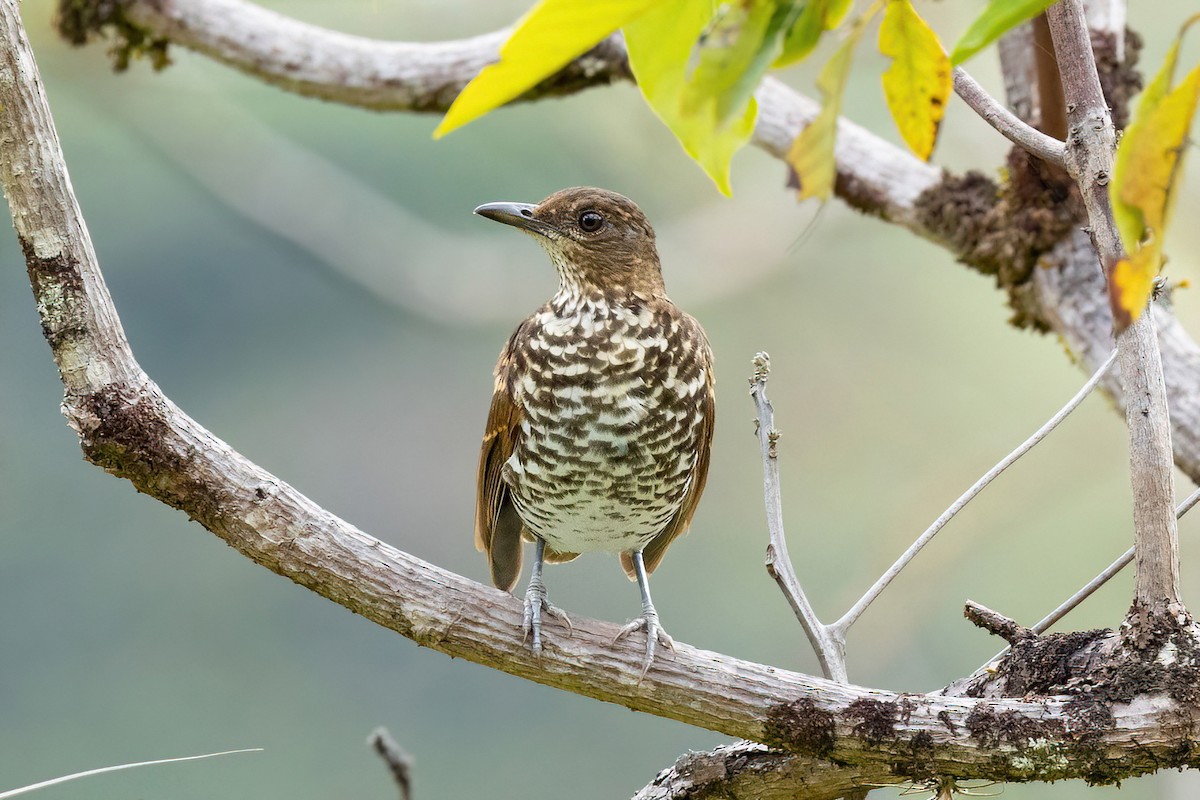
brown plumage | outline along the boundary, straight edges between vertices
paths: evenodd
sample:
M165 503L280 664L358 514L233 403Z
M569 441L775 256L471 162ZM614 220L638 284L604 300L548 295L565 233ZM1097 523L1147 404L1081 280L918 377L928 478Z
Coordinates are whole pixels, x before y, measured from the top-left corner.
M511 591L521 574L523 540L536 542L535 564L525 601L525 627L539 653L541 612L566 616L548 603L541 577L542 561L568 561L587 551L616 552L628 576L640 583L644 614L622 629L617 639L642 627L648 632L643 676L653 660L657 641L670 646L650 599L646 575L657 567L670 543L688 529L705 485L714 420L712 354L701 326L666 297L652 228L638 207L625 197L601 189L577 188L560 191L538 204L494 203L478 207L476 213L531 233L550 256L560 275L559 292L518 326L500 355L480 458L475 536L477 548L487 553L494 585Z

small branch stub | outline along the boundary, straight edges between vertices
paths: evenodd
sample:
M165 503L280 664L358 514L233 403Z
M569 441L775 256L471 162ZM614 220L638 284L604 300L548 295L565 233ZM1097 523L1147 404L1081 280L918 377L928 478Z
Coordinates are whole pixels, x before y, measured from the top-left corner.
M964 616L975 625L1013 644L1037 636L1032 630L1001 614L969 599L964 605Z
M397 786L401 800L411 800L411 777L414 758L394 740L386 728L380 727L373 731L368 738L368 745L380 756L387 766Z

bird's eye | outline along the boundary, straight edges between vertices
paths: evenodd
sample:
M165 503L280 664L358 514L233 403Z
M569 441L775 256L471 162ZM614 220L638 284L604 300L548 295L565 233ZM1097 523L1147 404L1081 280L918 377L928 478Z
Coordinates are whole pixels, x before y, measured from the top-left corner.
M604 224L605 220L602 214L593 210L586 210L580 216L578 222L581 229L585 232L591 233L599 230Z

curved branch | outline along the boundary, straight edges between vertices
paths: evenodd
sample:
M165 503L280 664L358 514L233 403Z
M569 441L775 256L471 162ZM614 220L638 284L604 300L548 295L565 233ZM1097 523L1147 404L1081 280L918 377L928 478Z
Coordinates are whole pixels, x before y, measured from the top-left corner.
M510 32L506 29L466 39L433 43L387 42L333 31L314 26L241 0L134 0L123 5L121 13L129 23L271 84L297 94L380 111L444 112L467 82L498 57L499 48ZM573 93L588 86L606 84L631 78L621 38L610 37L584 56L568 65L557 75L522 96L522 100Z
M137 366L113 308L68 177L36 65L18 15L18 0L0 0L0 176L26 258L39 316L66 389L64 412L79 434L87 458L163 502L181 510L254 561L426 647L564 690L814 757L856 765L863 781L889 782L897 776L1054 780L1089 775L1102 763L1110 776L1125 777L1183 762L1195 711L1165 698L1142 698L1082 727L1067 698L990 701L899 694L842 685L678 644L674 660L663 660L640 682L638 648L612 646L615 624L579 619L573 637L559 640L537 660L520 640L521 601L422 561L356 529L245 458L180 411Z
M1065 144L1026 123L1002 105L984 90L982 86L960 67L956 67L953 72L955 92L982 118L1010 141L1047 162L1062 167L1065 163Z

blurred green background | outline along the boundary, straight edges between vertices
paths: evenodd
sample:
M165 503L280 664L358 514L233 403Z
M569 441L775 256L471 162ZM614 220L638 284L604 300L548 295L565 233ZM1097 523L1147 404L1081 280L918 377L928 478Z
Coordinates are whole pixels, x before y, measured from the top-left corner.
M801 577L823 616L837 616L952 499L1059 407L1084 380L1053 339L1010 329L1002 295L939 248L832 203L824 209L791 201L781 164L750 148L734 161L735 199L722 199L627 85L499 112L433 143L434 117L371 113L287 95L180 49L163 75L139 62L127 75L111 75L103 44L73 51L50 33L51 2L27 0L23 6L81 205L129 338L144 368L182 408L249 457L372 534L443 567L486 581L485 563L470 545L475 464L495 356L514 324L554 291L554 271L533 242L469 214L480 201L536 200L565 185L598 184L633 196L656 222L671 296L705 323L717 355L720 415L708 492L690 536L676 545L654 579L655 601L671 634L697 646L813 673L817 664L762 563L765 541L758 458L745 382L755 350L770 350L790 542ZM416 756L417 799L478 797L627 798L685 750L713 747L723 737L548 689L420 648L254 565L198 526L82 461L76 438L57 411L62 391L34 312L18 246L7 229L0 244L0 549L0 790L101 765L259 745L266 753L109 775L42 792L42 798L392 798L396 790L363 739L380 724ZM918 692L937 688L989 658L998 643L960 618L967 597L1032 623L1130 543L1124 424L1098 396L951 524L851 633L848 664L855 683ZM273 2L292 16L352 33L399 39L455 38L495 29L523 12L527 0ZM593 555L547 572L552 598L571 613L621 621L638 612L637 594L611 558ZM995 170L1006 144L957 103L951 106L938 162ZM879 58L863 47L845 111L896 142L878 90ZM1147 36L1145 63L1156 66L1190 2L1136 8L1132 23ZM1119 622L1131 590L1125 574L1067 620L1072 628ZM1194 798L1200 781L1174 773L1125 783L1121 798ZM1185 221L1168 240L1171 277L1197 279L1200 231ZM1005 788L1006 798L1115 798L1118 790L1070 784ZM945 40L954 40L979 3L921 4ZM1190 518L1183 523L1186 595L1196 603L1197 548ZM1200 182L1194 159L1179 218L1194 214ZM970 66L987 85L999 87L992 50ZM1196 292L1179 292L1176 305L1185 321L1198 319ZM814 65L785 76L809 90Z

